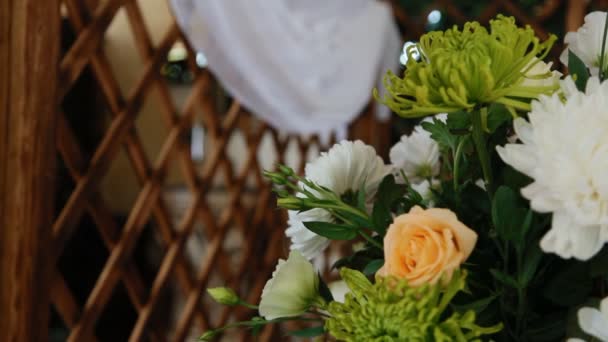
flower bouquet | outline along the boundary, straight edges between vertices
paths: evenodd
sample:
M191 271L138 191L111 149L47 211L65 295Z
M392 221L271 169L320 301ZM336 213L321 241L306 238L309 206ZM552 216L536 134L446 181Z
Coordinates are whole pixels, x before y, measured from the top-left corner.
M544 60L557 38L539 39L530 27L518 27L513 18L499 15L485 27L476 22L421 36L419 43L408 50L409 58L402 78L388 71L385 79L386 97L378 99L404 118L423 118L410 134L405 136L390 150L390 164L385 164L373 148L360 141L342 141L307 165L303 177L284 165L267 174L278 196L278 206L289 211L287 235L292 241L290 257L280 260L257 305L246 303L228 288L208 289L212 298L225 305L243 305L258 311L260 316L206 332L200 339L211 340L228 327L247 327L254 335L264 325L287 321L306 321L310 327L288 333L302 337L325 336L338 341L557 341L565 338L608 341L608 212L608 81L608 58L606 52L606 13L594 12L586 16L584 26L564 38L568 46L561 59L571 74L565 77ZM352 253L334 264L343 283L327 285L310 261L335 240L356 240ZM342 294L329 289L342 286Z

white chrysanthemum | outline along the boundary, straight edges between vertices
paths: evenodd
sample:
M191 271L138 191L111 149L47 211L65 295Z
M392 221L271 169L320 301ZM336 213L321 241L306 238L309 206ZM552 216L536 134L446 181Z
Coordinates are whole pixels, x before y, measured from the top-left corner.
M585 94L577 90L572 78L568 77L562 84L562 90L567 100L563 103L558 93L550 97L544 96L532 103L532 110L529 115L529 122L521 118L514 120L514 128L522 144L510 144L497 148L499 154L505 162L534 179L533 183L522 189L522 194L531 201L532 208L539 212L553 212L552 229L541 239L541 248L546 252L553 252L564 258L574 257L581 260L587 260L597 253L608 239L608 82L600 83L598 77L590 77Z
M320 157L306 165L305 172L305 177L315 183L328 188L337 194L342 195L356 192L364 185L368 201L371 202L382 179L391 172L391 167L385 164L377 154L374 148L358 140L356 141L343 141L333 146L328 152L322 153ZM303 212L289 211L289 228L285 232L292 242L291 249L299 250L304 256L310 259L316 256L328 246L329 240L310 231L304 226L303 222L314 221L333 222L333 217L325 210L316 208Z
M608 296L601 301L599 310L595 308L585 307L578 310L578 320L580 328L586 333L603 342L608 342ZM583 340L571 338L573 339L568 339L568 342L579 342Z
M558 87L560 79L562 75L559 71L555 70L551 70L552 62L546 63L536 57L530 61L530 63L524 68L524 72L526 70L523 81L521 85L527 87ZM527 70L531 64L533 66L528 70Z
M570 32L566 34L564 41L568 46L560 56L560 60L566 65L568 65L568 50L570 50L581 59L590 70L592 75L599 75L599 64L601 56L601 52L603 33L606 17L606 12L594 11L585 16L584 25L575 32Z
M280 259L272 276L265 285L263 290L259 307L260 316L270 320L282 317L290 317L299 315L305 312L319 297L319 279L317 274L314 269L312 264L297 251L292 251L287 260Z
M439 156L440 157L438 144L431 138L431 134L425 130L420 126L416 126L410 135L403 135L398 143L393 146L389 153L390 160L395 170L397 180L402 179L399 175L402 171L412 183L419 183L426 179L434 177L438 175L440 170Z

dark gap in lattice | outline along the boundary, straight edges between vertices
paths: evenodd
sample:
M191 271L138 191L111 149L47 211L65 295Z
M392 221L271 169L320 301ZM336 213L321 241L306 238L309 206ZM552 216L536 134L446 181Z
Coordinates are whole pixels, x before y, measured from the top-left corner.
M128 340L131 331L136 319L137 314L129 298L126 290L122 284L118 284L114 289L107 305L100 316L95 325L95 335L102 341L124 341Z
M56 173L55 178L55 205L54 220L56 220L66 202L74 189L75 184L73 179L70 174L65 162L59 153L57 153Z
M63 321L55 308L52 305L50 309L49 330L49 342L65 342L69 334L69 329Z
M80 220L77 228L72 236L67 243L58 261L58 269L60 273L64 278L79 307L82 307L89 295L108 257L108 252L93 220L88 214L84 214Z
M143 280L146 284L150 284L154 281L162 261L166 253L166 249L160 241L157 230L158 230L153 218L145 225L145 226L137 243L133 253L133 260L137 266L141 273Z
M158 232L158 226L152 217L145 227L133 253L133 261L140 272L146 287L146 295L143 302L150 300L149 292L158 274L162 261L166 255L167 249ZM153 309L148 325L158 331L166 331L170 325L168 314L171 310L174 297L169 281L165 284Z

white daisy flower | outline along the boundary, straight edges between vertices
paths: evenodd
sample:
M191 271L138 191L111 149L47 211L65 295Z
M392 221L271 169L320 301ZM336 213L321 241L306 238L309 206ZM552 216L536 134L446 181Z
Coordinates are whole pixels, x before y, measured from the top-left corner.
M578 317L579 325L584 332L603 342L608 342L608 296L601 301L599 310L595 308L587 307L581 308L578 312ZM567 342L579 342L584 340L570 338Z
M529 115L529 122L521 118L514 119L514 129L522 144L508 144L503 147L497 147L498 153L505 162L521 172L533 178L534 182L522 189L522 194L531 201L532 208L539 212L553 212L552 228L541 240L542 251L555 253L564 258L576 258L582 260L587 260L597 253L608 239L608 145L608 82L600 83L598 77L591 77L588 82L586 93L579 92L570 76L562 84L562 90L566 98L565 104L557 93L550 97L544 96L532 103L532 110Z
M568 45L559 58L564 65L568 65L568 50L570 50L581 59L590 70L591 74L595 76L599 74L599 64L601 56L601 52L603 33L606 17L606 12L594 11L585 16L584 25L575 32L570 32L566 34L564 41Z
M403 135L398 143L393 146L389 153L390 160L395 170L397 180L403 180L399 173L403 172L411 183L420 183L426 179L434 177L438 175L440 170L439 156L440 157L438 144L431 138L431 134L418 124L410 135ZM445 122L447 119L447 114L438 114L435 118ZM428 117L424 121L430 122L434 117Z
M366 195L369 203L373 200L378 187L383 178L391 172L392 168L384 163L382 159L377 155L374 148L358 140L356 141L343 141L333 146L328 152L322 153L320 157L306 165L305 172L305 177L315 183L328 188L337 194L342 195L355 193L364 185ZM330 213L323 209L316 208L305 212L289 211L289 227L286 231L286 235L292 240L291 250L298 250L309 259L313 258L325 249L329 245L329 240L310 231L304 226L303 222L314 221L332 222L335 220Z

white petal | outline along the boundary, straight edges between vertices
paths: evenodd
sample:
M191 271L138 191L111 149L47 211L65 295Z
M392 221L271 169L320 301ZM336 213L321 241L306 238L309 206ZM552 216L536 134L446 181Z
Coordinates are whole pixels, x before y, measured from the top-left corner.
M342 280L340 280L329 283L328 286L333 297L336 302L344 303L345 295L351 291L346 282Z
M565 259L574 258L585 261L589 259L597 253L602 247L604 242L599 240L599 227L593 226L577 226L576 222L572 222L567 214L559 213L554 213L551 228L541 240L540 245L543 251L556 254Z
M522 173L532 176L537 163L534 152L530 147L522 144L507 144L503 147L499 146L495 147L499 155L503 161Z
M533 126L523 118L516 118L513 122L514 129L517 136L524 144L534 144L533 131Z
M608 341L608 321L601 312L596 309L592 308L585 307L578 310L578 316L579 324L581 328L584 332L597 338L603 341Z
M318 295L318 277L311 263L307 260L297 251L292 251L287 260L279 260L271 279L267 281L262 292L262 296L259 307L259 314L269 320L282 317L297 316L307 310Z
M535 211L544 213L545 212L551 212L561 208L562 203L554 198L553 193L537 182L534 182L521 189L521 192L523 196L531 201L531 206Z
M600 303L600 310L605 320L608 322L608 297L605 297Z

